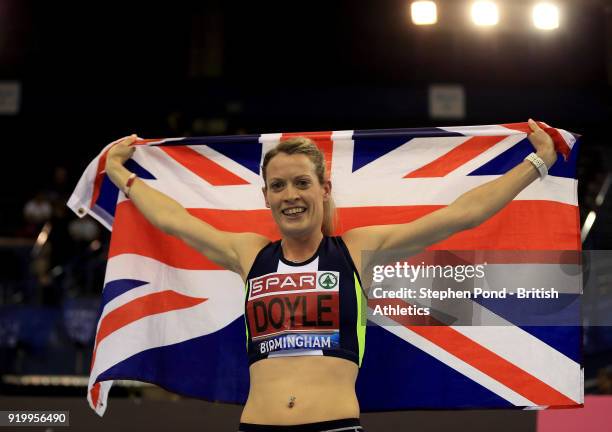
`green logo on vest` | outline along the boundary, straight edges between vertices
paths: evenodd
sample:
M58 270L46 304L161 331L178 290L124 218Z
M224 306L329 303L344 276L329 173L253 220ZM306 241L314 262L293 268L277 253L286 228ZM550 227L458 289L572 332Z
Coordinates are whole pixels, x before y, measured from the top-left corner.
M338 281L336 276L332 273L327 272L322 274L321 274L318 279L319 284L322 288L327 289L332 289L337 285Z

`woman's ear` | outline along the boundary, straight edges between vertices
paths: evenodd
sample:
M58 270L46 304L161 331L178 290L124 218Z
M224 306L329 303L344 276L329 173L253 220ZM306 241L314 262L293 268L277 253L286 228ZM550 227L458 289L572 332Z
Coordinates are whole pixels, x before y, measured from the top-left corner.
M328 180L323 184L324 194L323 196L324 200L328 200L331 196L331 190L332 188L331 181Z

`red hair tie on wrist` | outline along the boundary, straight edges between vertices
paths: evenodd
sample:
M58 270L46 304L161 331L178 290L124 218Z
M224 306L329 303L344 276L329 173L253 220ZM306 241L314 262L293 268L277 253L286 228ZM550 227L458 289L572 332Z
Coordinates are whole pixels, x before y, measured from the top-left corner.
M129 197L129 193L132 186L137 176L135 173L132 173L128 178L126 185L124 189L124 194L125 194L128 199Z

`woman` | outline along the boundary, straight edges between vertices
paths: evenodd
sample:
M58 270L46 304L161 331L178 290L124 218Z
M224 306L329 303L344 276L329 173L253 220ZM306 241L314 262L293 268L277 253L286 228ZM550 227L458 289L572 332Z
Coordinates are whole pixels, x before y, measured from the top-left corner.
M370 264L361 262L361 251L401 249L415 253L460 231L477 226L500 210L520 192L556 162L556 155L552 140L533 120L529 120L531 142L537 152L501 177L467 192L449 205L410 223L358 228L346 232L340 237L332 237L333 204L331 198L331 182L326 178L323 156L309 139L301 138L287 140L266 154L262 167L264 199L283 237L274 243L259 234L223 232L192 216L175 201L145 184L124 168L123 164L134 152L135 134L120 141L108 151L106 170L113 182L123 190L147 219L163 231L180 238L219 265L240 275L248 288L245 304L245 311L251 388L241 418L240 431L285 430L336 431L363 430L359 425L359 406L355 391L355 382L363 354L365 330L360 327L360 316L365 308L361 298L358 270Z

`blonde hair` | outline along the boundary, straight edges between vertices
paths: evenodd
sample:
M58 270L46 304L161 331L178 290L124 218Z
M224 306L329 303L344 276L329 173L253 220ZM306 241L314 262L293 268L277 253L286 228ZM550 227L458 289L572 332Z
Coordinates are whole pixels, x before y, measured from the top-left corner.
M323 185L326 180L326 165L324 155L316 145L313 140L305 137L293 137L279 143L277 146L267 152L264 157L262 165L262 175L267 188L266 169L271 159L280 153L289 155L300 154L306 155L314 165L316 175L320 184ZM323 234L329 236L334 234L336 218L336 211L334 202L331 195L328 200L323 203L324 212L322 225L321 229Z

